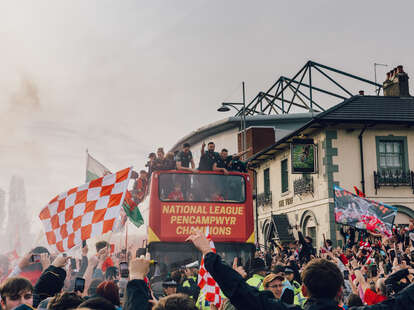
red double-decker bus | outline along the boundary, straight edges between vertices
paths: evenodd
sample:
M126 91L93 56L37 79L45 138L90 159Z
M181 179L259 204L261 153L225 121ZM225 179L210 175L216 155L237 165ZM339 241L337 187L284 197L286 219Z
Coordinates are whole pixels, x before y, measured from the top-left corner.
M231 263L234 257L241 257L243 261L247 260L254 251L254 230L252 193L249 175L244 173L230 172L227 176L220 172L201 171L197 173L174 171L154 171L151 178L149 198L148 247L151 257L171 268L178 267L200 258L200 255L191 243L184 242L190 233L192 228L198 228L204 230L208 227L218 253L227 261Z

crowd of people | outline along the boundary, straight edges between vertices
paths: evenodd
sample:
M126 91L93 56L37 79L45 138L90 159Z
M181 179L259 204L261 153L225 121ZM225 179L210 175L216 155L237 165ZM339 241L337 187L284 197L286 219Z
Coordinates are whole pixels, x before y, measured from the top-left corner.
M220 153L216 152L214 142L209 142L206 150L206 144L203 143L201 149L201 155L198 168L196 168L192 153L188 143L184 143L181 151L171 152L165 153L162 147L158 148L156 153L150 153L148 157L149 159L146 164L147 170L141 170L139 173L133 172L132 177L135 181L133 187L131 198L135 204L141 203L148 192L148 186L153 171L166 170L176 170L187 171L195 173L202 171L213 171L222 172L225 176L232 172L238 172L247 173L247 164L242 160L242 156L251 151L251 148L233 155L229 155L227 149L223 148ZM173 180L168 180L175 184L164 193L163 200L181 201L186 200L193 201L198 193L193 193L188 189L189 185L189 181L184 177L181 178L173 176ZM226 200L223 193L218 193L220 188L212 188L209 184L205 184L204 188L211 188L208 199L204 196L202 200L207 199L207 200L218 201Z
M211 250L210 243L201 231L195 231L188 238L203 255L205 267L220 287L223 300L219 309L303 309L307 310L326 309L414 309L414 225L412 221L407 228L395 229L392 237L378 236L350 227L340 229L344 238L343 247L333 247L331 240L326 239L318 250L314 247L312 238L298 231L298 240L285 244L275 243L266 249L257 249L254 255L243 265L235 256L232 267L225 263L220 256ZM51 253L45 247L37 247L21 258L15 266L11 266L7 256L0 256L1 285L0 290L2 309L126 309L218 309L208 301L198 287L197 278L200 266L199 260L161 274L157 272L156 263L147 256L144 249L123 249L117 252L105 241L96 242L96 254L90 256L87 244L83 244L80 257L68 257Z
M227 149L223 148L220 153L216 152L214 142L208 142L206 151L206 144L203 142L201 149L201 155L198 168L196 168L192 153L190 149L190 144L184 143L181 151L176 151L175 153L169 152L166 155L162 147L158 148L157 153L150 153L148 157L149 159L146 165L148 168L148 175L151 175L152 171L161 170L181 170L194 172L203 171L220 171L226 174L230 171L247 172L247 168L246 163L241 160L241 157L250 151L250 148L237 154L229 155Z

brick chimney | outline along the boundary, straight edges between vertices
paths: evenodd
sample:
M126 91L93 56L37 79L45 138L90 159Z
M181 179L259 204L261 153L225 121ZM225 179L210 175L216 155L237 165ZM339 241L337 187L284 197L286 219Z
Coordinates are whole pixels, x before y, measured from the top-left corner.
M383 90L384 96L410 97L409 91L408 76L404 71L402 65L400 65L387 73L387 77L383 84Z

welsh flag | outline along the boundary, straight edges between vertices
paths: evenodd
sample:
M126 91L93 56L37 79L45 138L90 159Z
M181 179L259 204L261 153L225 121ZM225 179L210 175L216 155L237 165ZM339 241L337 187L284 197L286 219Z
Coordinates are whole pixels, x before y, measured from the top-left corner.
M123 209L129 219L136 227L140 227L144 222L143 218L137 204L133 200L130 191L127 191L123 205ZM86 178L86 182L99 178L107 174L111 174L110 170L94 158L87 152L87 157ZM123 221L122 226L126 223Z

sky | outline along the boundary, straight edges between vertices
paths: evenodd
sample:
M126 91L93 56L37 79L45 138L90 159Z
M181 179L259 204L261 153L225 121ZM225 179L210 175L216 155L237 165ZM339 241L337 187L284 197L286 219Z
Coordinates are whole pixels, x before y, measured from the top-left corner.
M310 59L373 80L373 62L389 64L391 68L400 64L414 76L413 1L367 1L300 1L194 0L108 1L104 0L32 1L0 1L0 187L7 191L12 175L22 176L25 180L29 215L34 226L40 225L36 214L57 194L85 181L86 149L112 171L132 165L137 169L143 167L148 153L163 145L167 149L190 131L233 114L218 113L217 108L222 101L241 100L241 81L246 81L247 99L253 98L259 91L265 90L281 75L292 76ZM378 69L379 81L383 80L387 67ZM358 85L352 84L356 94Z

